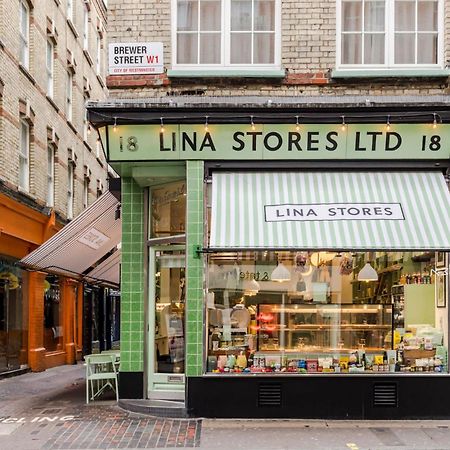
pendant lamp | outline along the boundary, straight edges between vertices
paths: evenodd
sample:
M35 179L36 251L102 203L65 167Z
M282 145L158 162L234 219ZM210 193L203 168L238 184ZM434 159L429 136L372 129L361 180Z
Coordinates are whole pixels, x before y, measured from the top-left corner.
M282 262L279 262L276 268L272 271L271 276L271 281L283 282L292 280L291 279L291 274L290 272Z
M378 275L376 271L371 265L368 261L358 274L358 281L377 281L378 279Z
M243 282L242 286L244 291L247 292L255 293L255 295L259 292L260 288L260 286L258 282L253 278L250 280L245 279Z

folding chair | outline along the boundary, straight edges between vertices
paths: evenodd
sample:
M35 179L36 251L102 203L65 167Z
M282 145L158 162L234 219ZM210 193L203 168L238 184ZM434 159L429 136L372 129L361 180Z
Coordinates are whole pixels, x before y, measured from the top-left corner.
M106 388L110 388L115 392L117 401L119 400L118 395L118 388L116 364L116 357L112 354L93 354L85 357L86 365L86 402L93 400L103 393Z

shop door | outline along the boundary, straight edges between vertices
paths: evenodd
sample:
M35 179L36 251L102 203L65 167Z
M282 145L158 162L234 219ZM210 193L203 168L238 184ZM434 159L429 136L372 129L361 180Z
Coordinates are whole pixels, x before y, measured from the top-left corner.
M14 328L14 309L11 304L11 292L8 288L8 282L0 279L0 372L18 369L20 366L19 358L20 346L20 332Z
M148 370L148 394L149 398L184 400L185 374L184 376L185 362L185 246L173 245L161 247L150 247L149 256L149 303Z

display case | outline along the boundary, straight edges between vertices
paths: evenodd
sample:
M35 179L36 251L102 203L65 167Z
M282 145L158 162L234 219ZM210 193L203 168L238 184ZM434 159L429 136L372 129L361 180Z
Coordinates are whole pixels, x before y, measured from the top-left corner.
M368 351L376 351L385 350L387 337L392 331L392 305L354 304L314 304L285 305L267 304L258 306L257 323L257 351L284 351L312 353L349 352L359 348Z

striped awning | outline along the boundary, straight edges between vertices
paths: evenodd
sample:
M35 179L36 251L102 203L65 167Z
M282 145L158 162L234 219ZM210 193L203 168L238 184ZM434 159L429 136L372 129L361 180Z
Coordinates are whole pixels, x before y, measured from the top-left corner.
M292 249L419 250L450 250L450 194L441 172L337 172L216 172L212 178L212 204L210 248L214 250L239 249Z
M20 261L21 265L28 268L88 281L94 284L119 286L119 275L120 253L118 247L121 241L121 221L116 212L121 202L109 191L101 196L78 216L47 241Z

